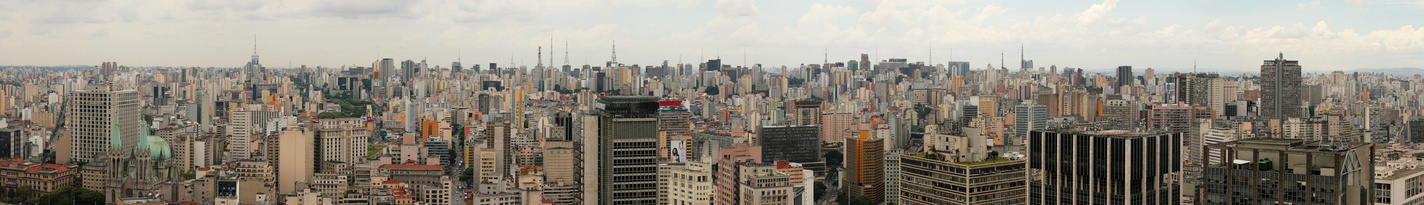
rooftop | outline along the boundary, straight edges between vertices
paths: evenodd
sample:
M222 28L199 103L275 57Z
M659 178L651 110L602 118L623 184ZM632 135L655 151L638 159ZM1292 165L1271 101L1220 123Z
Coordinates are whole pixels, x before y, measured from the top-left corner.
M413 170L427 170L427 171L431 170L436 171L443 170L443 167L439 165L429 165L407 164L386 164L380 166L381 168L390 169Z

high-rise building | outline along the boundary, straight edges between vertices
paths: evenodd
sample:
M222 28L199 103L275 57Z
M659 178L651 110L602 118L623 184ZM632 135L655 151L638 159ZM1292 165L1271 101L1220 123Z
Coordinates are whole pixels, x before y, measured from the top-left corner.
M713 185L713 167L711 162L700 161L689 161L683 164L675 164L659 165L668 171L658 173L661 181L660 185L664 185L658 191L667 193L665 200L660 200L660 203L671 204L711 204L713 199L712 194L714 190Z
M737 194L740 201L734 204L751 205L791 205L799 201L795 196L794 188L795 184L791 182L798 177L778 170L778 166L774 163L764 163L744 162L737 165L739 175L738 180L739 191Z
M788 117L793 120L791 125L804 126L816 126L821 124L821 101L817 100L811 99L809 100L799 100L794 103L794 107L789 110Z
M276 168L277 170L277 189L278 193L291 193L299 190L295 182L312 180L312 176L315 172L313 146L315 133L304 127L293 127L283 130L278 137L278 160Z
M1030 172L1042 175L1029 180L1028 204L1180 204L1180 185L1171 178L1181 172L1180 160L1182 133L1145 133L1117 130L1084 131L1078 130L1059 129L1030 131L1027 156Z
M1297 60L1286 60L1282 53L1277 59L1269 60L1264 60L1261 70L1260 87L1261 93L1260 119L1267 119L1284 120L1288 118L1299 117L1303 117L1301 105L1301 85L1302 81L1301 77L1301 67Z
M1004 145L1016 145L1026 138L1030 130L1035 130L1047 128L1047 106L1038 104L1031 101L1024 101L1024 103L1014 107L1015 113L1015 124L1013 134L1005 138Z
M143 127L140 117L140 102L139 91L128 89L122 90L110 84L90 84L82 90L75 91L69 98L72 104L68 106L69 110L67 118L66 133L70 135L69 161L57 161L62 164L73 162L89 162L109 153L111 147L109 138L115 129L120 133L120 150L132 150L138 143L140 137L139 132Z
M953 161L947 157L948 151L903 155L899 160L901 164L901 173L899 179L890 179L899 182L899 196L893 197L899 200L891 203L909 205L936 204L1026 204L1026 181L1025 161L1001 158L996 157L977 160ZM952 191L941 191L946 187L953 187Z
M316 155L312 159L319 160L314 172L335 172L337 167L328 167L329 162L336 162L340 164L356 164L367 157L368 138L370 134L363 125L364 120L360 118L338 118L334 119L320 119L314 126L315 134L312 153Z
M657 164L656 160L658 98L645 96L606 96L598 100L599 129L598 138L599 147L598 158L598 168L600 173L598 182L599 204L635 205L640 204L656 204L657 200Z
M816 125L811 125L807 126L762 126L758 132L759 136L757 138L758 144L765 147L775 147L776 149L763 150L762 155L765 161L786 161L803 164L806 169L815 171L817 175L824 175L825 165L820 153L820 128Z
M900 149L892 149L887 151L885 158L885 167L884 171L885 181L885 200L886 204L905 204L900 202L901 188L901 178L903 174L901 161L904 155L904 150Z
M1116 87L1126 86L1132 86L1135 79L1133 75L1132 66L1118 66L1117 69L1117 77L1116 75L1117 83Z
M1177 76L1175 87L1176 91L1176 102L1183 102L1192 105L1210 105L1213 88L1213 82L1220 77L1217 74L1193 73L1188 73ZM1212 108L1218 110L1223 108Z
M666 100L664 101L659 101L660 105L658 117L658 125L659 131L663 131L669 136L690 136L692 131L691 123L692 113L683 106L683 101L675 100Z
M1375 192L1378 185L1374 183L1375 167L1371 157L1376 154L1370 143L1270 138L1254 138L1220 143L1207 146L1208 150L1221 152L1220 156L1205 160L1200 204L1372 204L1374 199L1380 195Z
M847 196L861 196L868 197L875 205L884 201L884 164L885 146L882 138L874 138L870 131L862 131L859 137L847 138L845 148L846 152L844 161L845 167L842 184Z
M762 162L762 147L757 145L745 144L737 144L731 147L722 148L718 150L717 167L717 171L714 183L715 187L714 198L714 204L737 204L740 200L740 187L739 183L740 171L738 165L745 162Z

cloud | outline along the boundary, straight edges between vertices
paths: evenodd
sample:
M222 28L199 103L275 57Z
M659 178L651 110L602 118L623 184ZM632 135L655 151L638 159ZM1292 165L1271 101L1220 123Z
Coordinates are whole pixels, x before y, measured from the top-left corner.
M979 13L972 18L971 17L971 21L976 22L981 22L988 18L999 15L1005 13L1006 10L1002 7L997 6L993 5L986 5L985 7L981 8Z
M717 0L715 7L722 15L739 16L756 16L760 11L754 0Z
M1078 15L1078 19L1085 24L1090 24L1095 23L1099 20L1107 15L1116 8L1117 0L1106 0L1101 4L1094 4L1089 8Z

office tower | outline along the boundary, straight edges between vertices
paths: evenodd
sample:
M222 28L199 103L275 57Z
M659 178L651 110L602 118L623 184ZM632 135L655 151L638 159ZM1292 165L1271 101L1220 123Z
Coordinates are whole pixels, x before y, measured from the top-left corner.
M813 99L807 99L805 100L797 100L793 105L795 106L789 111L788 117L792 119L791 125L802 126L817 126L821 124L821 101Z
M461 72L463 69L463 67L459 61L455 61L457 62L453 62L451 68L452 68L452 72Z
M1025 161L994 157L954 161L954 153L968 153L966 152L952 152L948 150L937 150L933 152L901 155L900 160L901 177L890 180L899 182L899 196L893 196L899 200L890 203L900 204L1026 204L1026 176ZM939 191L945 187L952 187L956 190L973 190L971 191ZM893 197L887 195L887 199Z
M1129 86L1133 85L1134 78L1131 66L1119 66L1117 69L1117 86L1114 87Z
M969 62L965 61L950 61L947 66L952 76L964 76L968 74L971 69Z
M723 69L722 59L709 59L706 63L704 72L705 71L719 71Z
M846 151L844 163L845 169L842 183L847 197L861 196L868 197L874 205L883 202L884 182L884 139L873 137L871 132L862 130L859 136L846 139Z
M799 201L794 196L794 189L792 181L794 176L778 171L778 166L774 163L764 163L744 162L737 165L739 176L738 184L740 191L738 193L740 201L734 204L754 205L791 205Z
M1028 136L1029 131L1043 129L1047 127L1047 106L1037 104L1032 101L1025 101L1022 104L1015 106L1015 124L1013 134L1009 137L1005 137L1004 145L1017 145Z
M738 169L738 165L745 162L762 162L762 146L740 143L731 147L721 148L718 151L717 166L716 164L717 173L714 184L715 185L714 200L715 204L736 204L740 201L739 198L740 188L739 183L740 169Z
M1279 120L1296 117L1303 117L1301 105L1301 85L1302 81L1301 76L1301 67L1296 60L1286 60L1282 53L1277 59L1271 60L1264 60L1261 70L1260 87L1261 102L1260 111L1260 118L1268 120L1272 119Z
M905 204L900 202L900 196L902 195L901 186L901 179L903 174L902 169L903 165L901 163L905 153L903 149L890 149L885 155L885 167L884 172L885 180L884 185L885 183L885 202L888 204Z
M69 110L66 132L70 135L70 161L58 161L59 163L82 162L90 162L109 153L111 147L109 138L116 127L121 139L119 149L124 150L131 150L138 144L140 129L144 128L141 124L139 92L130 89L122 90L112 85L106 84L90 84L84 89L73 92L70 98L72 104L67 106Z
M821 117L821 141L826 142L841 142L848 137L853 136L854 132L852 130L856 125L855 119L851 113L847 112L834 112L830 113L823 113Z
M667 136L690 136L692 133L691 121L692 117L692 113L683 106L683 101L677 100L666 100L658 102L660 105L658 117L658 127L659 131L666 132Z
M300 187L296 186L296 182L310 182L315 171L315 165L313 148L315 133L305 127L290 127L282 131L278 136L278 160L276 168L278 181L277 188L278 193L290 193L298 191Z
M822 159L820 152L820 128L816 125L809 126L764 126L759 129L757 140L760 145L766 147L775 147L776 149L763 150L762 155L765 161L786 161L803 164L809 170L815 171L817 175L825 175L825 163Z
M317 123L313 125L316 134L312 146L315 160L319 160L313 171L320 173L340 171L335 167L326 166L332 162L339 164L354 164L367 157L368 138L370 134L363 125L364 120L360 118L338 118L334 119L319 119Z
M560 184L573 184L577 182L577 172L581 172L582 168L577 158L578 150L574 141L564 141L550 140L546 142L543 153L543 160L544 164L543 169L545 173L545 181L549 183Z
M1370 143L1269 138L1254 138L1221 143L1208 146L1208 150L1221 152L1221 156L1205 160L1200 202L1204 204L1371 204L1379 194L1374 194L1377 184L1373 182L1375 166L1371 157L1376 154Z
M638 204L656 204L656 182L657 120L658 98L645 96L608 96L599 98L597 108L599 132L598 168L600 173L598 182L599 204L633 205Z
M1219 78L1219 74L1191 73L1187 73L1176 76L1176 99L1173 101L1182 102L1192 105L1209 105L1211 100L1212 84L1213 80Z
M659 191L667 193L665 200L660 200L661 204L712 204L713 182L713 164L705 161L698 160L696 161L689 161L683 164L672 164L660 165L660 169L667 170L664 172L659 172L660 185L665 184Z
M1085 131L1081 130L1058 129L1052 130L1030 131L1027 156L1030 172L1042 175L1029 181L1029 204L1180 204L1180 185L1168 179L1180 173L1181 133L1146 133L1116 130Z
M1192 125L1193 121L1194 107L1183 103L1176 103L1172 104L1154 104L1148 109L1147 120L1147 129L1167 132L1172 133L1183 133L1182 137L1183 141L1181 145L1183 157L1188 161L1196 161L1201 159L1197 157L1201 150L1201 142L1198 130L1194 130Z

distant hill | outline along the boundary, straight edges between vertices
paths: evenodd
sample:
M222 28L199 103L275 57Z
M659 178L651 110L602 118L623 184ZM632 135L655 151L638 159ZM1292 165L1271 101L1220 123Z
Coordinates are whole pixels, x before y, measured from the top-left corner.
M1357 72L1383 73L1387 74L1402 75L1412 75L1419 74L1424 75L1424 69L1416 67L1401 67L1399 68L1376 68L1356 69L1352 71Z

